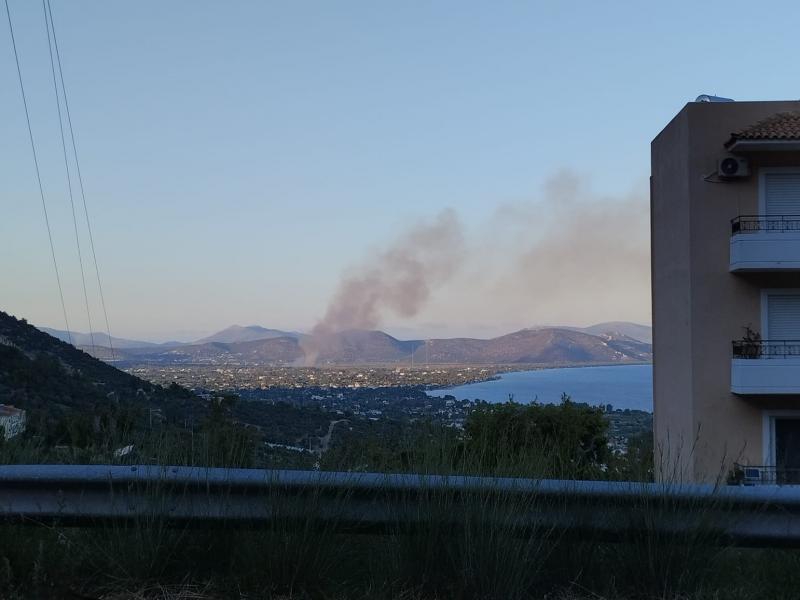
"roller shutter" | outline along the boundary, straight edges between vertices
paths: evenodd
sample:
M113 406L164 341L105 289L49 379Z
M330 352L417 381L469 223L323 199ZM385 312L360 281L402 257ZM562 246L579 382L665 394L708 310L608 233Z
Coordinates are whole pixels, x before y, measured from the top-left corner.
M764 190L766 211L767 215L800 215L800 172L789 172L785 173L767 173L764 177Z
M768 312L767 316L768 340L800 340L800 294L777 294L768 296Z

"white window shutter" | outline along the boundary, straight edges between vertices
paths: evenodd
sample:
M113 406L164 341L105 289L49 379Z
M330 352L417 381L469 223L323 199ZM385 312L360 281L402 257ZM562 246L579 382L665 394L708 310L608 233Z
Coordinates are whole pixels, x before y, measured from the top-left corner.
M764 185L765 201L767 215L800 215L800 172L788 172L786 173L765 173Z
M768 295L767 334L767 339L774 340L800 340L800 294L796 295L782 294Z

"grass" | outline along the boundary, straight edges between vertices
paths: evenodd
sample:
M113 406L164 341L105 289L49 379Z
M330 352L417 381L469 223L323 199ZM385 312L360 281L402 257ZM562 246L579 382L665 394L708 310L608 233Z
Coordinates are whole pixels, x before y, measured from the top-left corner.
M388 532L354 532L339 521L324 518L331 508L345 515L352 499L350 491L331 493L315 488L298 497L276 491L263 500L279 514L292 513L294 519L277 519L260 528L170 526L160 515L168 499L159 485L148 490L152 510L134 522L83 527L0 524L0 598L188 599L193 598L301 599L500 600L741 600L797 598L800 587L800 551L790 550L741 549L728 546L715 529L713 517L725 514L726 506L688 505L673 500L657 501L641 493L628 513L624 536L612 541L596 534L568 534L545 523L523 521L521 515L564 514L577 508L563 499L483 490L467 493L453 489L397 492L392 507L403 515ZM347 464L323 463L324 468L431 474L461 474L563 478L604 474L548 443L528 445L525 453L507 451L489 441L468 448L450 438L429 435L403 441L390 456L368 447L347 456ZM126 445L120 440L73 454L43 448L34 438L0 446L0 464L55 462L141 462L166 464L248 466L252 457L246 439L221 442L219 429L178 437L172 432L158 432L137 443L138 456L114 457L112 449ZM606 518L608 505L583 505L582 514ZM675 533L665 533L665 525L675 526Z
M611 599L796 599L800 558L796 551L716 548L705 555L694 550L683 552L672 542L670 566L651 574L651 559L665 556L663 548L639 557L636 545L570 539L545 534L524 540L504 528L488 530L475 523L457 532L439 530L383 536L342 534L332 531L319 535L316 528L277 529L266 531L182 531L180 549L154 571L120 570L120 563L131 556L112 557L99 549L96 543L86 543L86 536L104 537L95 530L70 530L66 544L55 539L60 532L27 528L15 530L13 544L4 547L0 578L0 597L5 598L287 598L403 598L427 600L451 598L514 599L606 598Z
M264 499L280 514L291 509L293 520L276 520L259 529L170 527L158 514L165 497L157 486L152 489L153 512L132 523L83 527L8 524L0 526L0 598L133 598L396 599L423 600L446 599L515 600L621 599L704 600L775 598L795 598L800 581L800 551L743 549L728 546L716 534L708 507L691 506L681 531L669 535L661 526L688 512L676 502L653 502L643 494L631 508L629 532L616 542L594 535L570 535L546 525L524 526L520 514L566 510L563 501L535 494L525 496L491 491L425 490L418 494L400 492L394 507L407 517L389 531L356 533L322 517L331 508L347 509L351 498L349 492L323 493L316 486L303 495L290 497L279 491ZM605 514L604 505L579 507Z

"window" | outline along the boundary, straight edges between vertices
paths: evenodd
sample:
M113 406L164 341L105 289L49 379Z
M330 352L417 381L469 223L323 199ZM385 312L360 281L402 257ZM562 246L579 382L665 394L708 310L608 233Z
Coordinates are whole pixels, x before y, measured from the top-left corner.
M761 182L761 202L762 212L769 216L786 215L800 215L800 170L766 170L762 173Z
M770 290L764 292L762 303L764 313L763 320L763 337L767 340L800 340L800 290Z
M791 484L800 483L800 418L794 417L772 417L772 438L771 446L774 451L774 465L776 469L776 483Z
M763 439L764 465L773 468L762 476L762 481L781 484L800 484L800 410L771 410L763 412Z
M767 296L768 301L767 312L767 331L768 339L779 340L800 340L800 294L771 294Z

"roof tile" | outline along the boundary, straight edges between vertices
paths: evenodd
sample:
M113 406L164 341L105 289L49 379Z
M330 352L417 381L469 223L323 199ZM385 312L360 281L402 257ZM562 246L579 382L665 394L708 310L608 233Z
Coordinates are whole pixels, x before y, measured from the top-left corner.
M771 116L757 123L738 132L733 133L731 137L731 142L738 140L800 140L800 112L782 112Z

